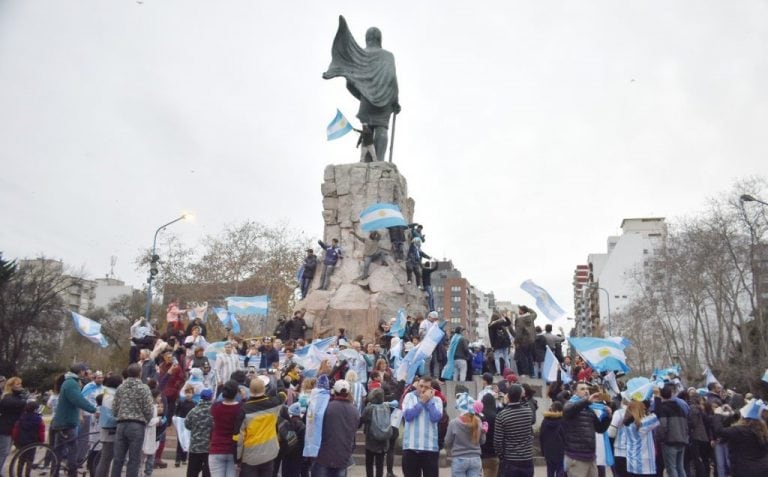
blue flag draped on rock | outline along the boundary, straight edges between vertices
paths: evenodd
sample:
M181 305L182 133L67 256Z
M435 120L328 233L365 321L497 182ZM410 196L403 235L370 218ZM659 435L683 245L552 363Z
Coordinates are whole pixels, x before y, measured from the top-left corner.
M369 206L360 213L360 221L362 230L366 232L397 226L407 227L407 224L402 213L397 205L389 203L376 203Z
M237 297L235 296L226 298L228 310L236 315L251 315L266 316L269 308L269 298L266 294L261 296L243 297Z
M537 308L551 321L556 321L566 316L565 311L559 306L545 289L537 285L531 280L526 280L521 284L521 288L528 293L535 299Z
M572 348L586 360L591 368L601 372L606 371L628 372L630 369L626 362L626 357L622 346L613 340L601 338L589 337L578 337L576 338L567 338Z
M98 322L73 312L71 312L75 328L79 333L93 343L98 345L103 348L108 347L108 342L101 332L101 326Z
M334 140L342 137L353 129L350 123L344 116L338 108L337 112L334 118L327 127L327 140Z

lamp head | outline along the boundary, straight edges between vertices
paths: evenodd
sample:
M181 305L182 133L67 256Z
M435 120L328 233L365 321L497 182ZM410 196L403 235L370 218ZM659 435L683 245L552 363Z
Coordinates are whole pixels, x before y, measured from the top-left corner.
M740 196L740 201L745 202L749 202L757 200L752 196L748 194L744 194Z

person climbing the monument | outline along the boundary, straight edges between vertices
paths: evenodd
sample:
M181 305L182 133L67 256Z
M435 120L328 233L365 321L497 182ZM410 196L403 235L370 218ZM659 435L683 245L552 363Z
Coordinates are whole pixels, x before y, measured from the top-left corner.
M301 293L302 299L306 298L308 292L316 270L317 264L317 256L314 255L314 250L310 248L305 251L307 251L307 255L304 260L301 279Z
M393 112L396 116L401 110L398 97L398 88L394 56L388 51L382 48L382 34L378 28L372 27L367 30L365 37L366 45L364 49L358 45L351 33L344 17L340 15L338 29L332 45L332 59L327 71L322 76L325 80L341 76L347 80L347 89L360 103L357 118L372 130L375 153L374 160L384 161L389 140L388 136L389 120Z
M411 239L419 238L423 244L426 240L423 231L423 225L418 223L411 223L407 225L411 234Z
M338 261L343 258L341 250L339 246L338 239L333 238L330 245L328 245L321 240L318 240L320 247L324 249L325 253L323 261L323 266L319 290L327 290L330 281L330 277L333 273Z
M399 262L405 259L403 247L405 243L406 239L405 234L405 230L408 228L404 226L395 226L387 228L389 235L390 241L392 245L392 251L394 255L396 261Z
M360 163L378 162L374 143L374 133L372 128L364 122L361 130L353 128L356 132L360 133L360 137L358 138L357 147L361 147Z
M371 231L367 238L359 235L353 230L348 231L359 240L364 243L363 253L364 259L363 271L359 279L364 280L368 279L370 266L373 261L379 260L382 266L388 266L386 259L386 251L380 248L380 243L381 235L376 231Z
M421 262L421 258L431 259L431 256L430 256L421 250L421 246L422 240L417 237L412 239L407 255L406 267L407 279L408 284L412 283L411 278L413 274L417 285L420 289L422 286L421 277L422 279Z

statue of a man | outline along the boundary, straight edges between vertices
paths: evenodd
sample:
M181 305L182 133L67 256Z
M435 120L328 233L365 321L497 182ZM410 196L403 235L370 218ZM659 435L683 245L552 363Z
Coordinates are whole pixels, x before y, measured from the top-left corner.
M332 47L332 59L328 69L323 75L324 80L340 76L347 79L347 88L353 96L360 100L359 110L357 116L361 123L368 125L373 131L376 156L379 161L384 161L388 142L388 131L390 116L401 112L398 100L398 89L394 57L391 53L381 47L382 32L376 27L369 28L366 33L366 48L361 48L354 39L343 16L340 16L338 29Z

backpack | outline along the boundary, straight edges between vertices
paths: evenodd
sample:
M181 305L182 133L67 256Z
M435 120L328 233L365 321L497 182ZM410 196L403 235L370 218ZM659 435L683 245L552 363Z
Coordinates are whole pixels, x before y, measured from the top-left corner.
M291 428L289 420L282 420L278 426L278 434L280 446L282 448L289 453L293 451L297 447L299 439L295 431Z
M380 442L387 441L392 437L392 428L390 418L390 412L388 404L383 403L381 404L372 404L372 412L371 421L368 428L367 438Z

